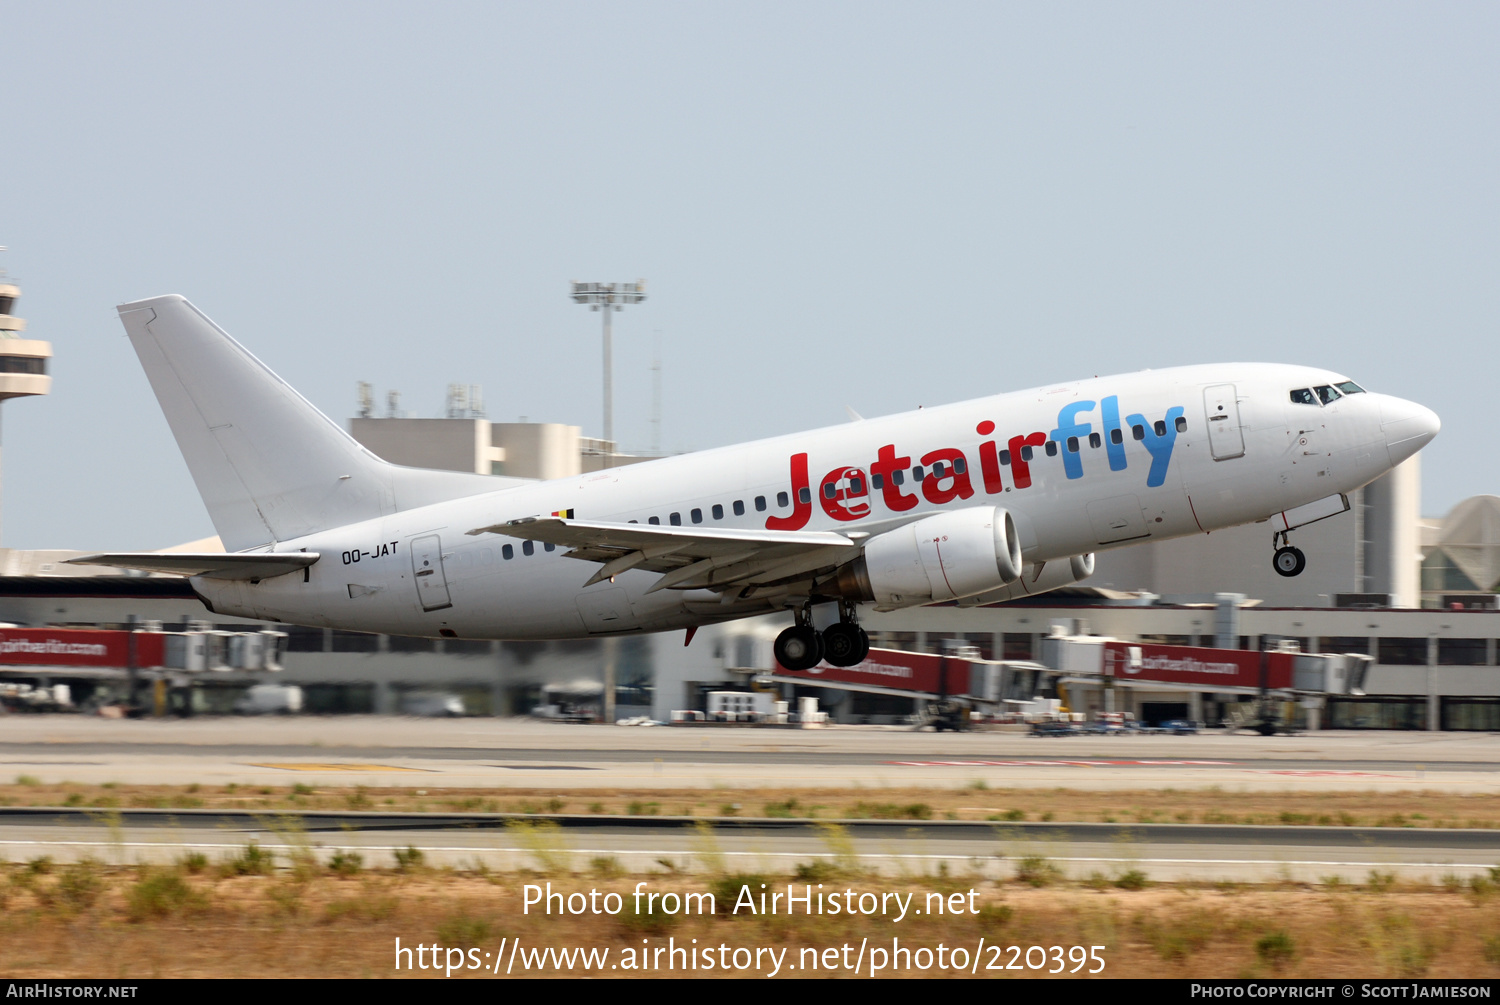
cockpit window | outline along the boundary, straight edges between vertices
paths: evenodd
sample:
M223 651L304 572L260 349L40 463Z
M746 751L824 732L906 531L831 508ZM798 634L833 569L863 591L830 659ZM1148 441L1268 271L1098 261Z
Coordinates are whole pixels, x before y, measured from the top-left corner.
M1291 390L1290 395L1291 401L1294 403L1310 405L1316 405L1318 402L1312 391L1306 388Z
M1315 388L1317 395L1324 405L1330 404L1342 396L1340 392L1333 387L1328 385L1320 385Z
M1346 381L1340 383L1335 386L1346 395L1360 393L1365 393L1364 389L1352 381Z

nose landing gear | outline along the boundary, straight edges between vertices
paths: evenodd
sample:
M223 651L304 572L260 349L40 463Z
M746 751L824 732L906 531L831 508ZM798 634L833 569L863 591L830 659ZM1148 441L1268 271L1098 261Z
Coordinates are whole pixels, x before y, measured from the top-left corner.
M1306 557L1301 550L1290 545L1287 531L1278 531L1273 538L1273 545L1276 549L1273 558L1273 566L1278 574L1284 577L1295 577L1301 574L1306 566Z
M800 671L810 670L825 659L833 666L848 667L862 662L868 654L870 646L867 633L854 622L854 604L840 603L840 620L820 633L811 626L810 603L795 610L796 624L780 633L774 643L773 652L778 663L787 670Z

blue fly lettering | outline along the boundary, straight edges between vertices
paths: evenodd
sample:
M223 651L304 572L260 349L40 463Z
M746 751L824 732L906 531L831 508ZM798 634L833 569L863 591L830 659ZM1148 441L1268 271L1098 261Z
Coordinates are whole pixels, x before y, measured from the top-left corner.
M1062 445L1065 475L1069 479L1077 479L1083 477L1081 451L1075 452L1068 449L1067 441L1071 436L1083 441L1093 429L1090 423L1077 421L1076 416L1079 412L1088 412L1093 410L1095 403L1091 400L1071 402L1061 408L1058 414L1058 427L1052 431L1051 438Z
M1119 412L1118 397L1113 395L1101 399L1101 408L1106 448L1110 470L1119 471L1126 469L1127 463ZM1121 442L1116 442L1118 437Z
M1143 443L1152 457L1152 461L1147 478L1147 487L1157 487L1164 484L1168 467L1175 442L1177 418L1184 414L1184 407L1174 406L1167 411L1164 424L1164 434L1158 435L1150 422L1141 414L1128 415L1128 423L1142 427L1144 433Z

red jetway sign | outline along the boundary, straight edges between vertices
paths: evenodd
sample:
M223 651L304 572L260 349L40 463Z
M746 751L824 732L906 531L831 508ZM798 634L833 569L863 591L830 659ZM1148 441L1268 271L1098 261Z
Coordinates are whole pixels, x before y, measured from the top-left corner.
M865 660L856 666L844 668L836 667L824 662L807 671L791 671L777 664L772 672L778 676L803 680L811 684L823 683L866 686L939 695L960 695L968 693L970 683L969 662L959 658L892 650L872 649Z
M1286 653L1129 643L1109 641L1105 645L1103 673L1118 679L1197 684L1224 687L1286 689L1292 687L1295 654ZM1265 679L1262 680L1262 659L1265 663Z
M164 635L159 633L102 630L36 628L2 628L0 632L0 666L54 666L104 668L124 668L130 665L130 636L135 635L135 667L161 667L164 663Z

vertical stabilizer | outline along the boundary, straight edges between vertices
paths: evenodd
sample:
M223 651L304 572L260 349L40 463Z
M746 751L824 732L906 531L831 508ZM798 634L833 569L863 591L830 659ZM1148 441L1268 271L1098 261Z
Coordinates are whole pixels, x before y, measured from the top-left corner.
M259 547L429 503L506 488L516 480L393 466L369 452L181 296L169 295L118 306L119 313L225 548L231 552Z

